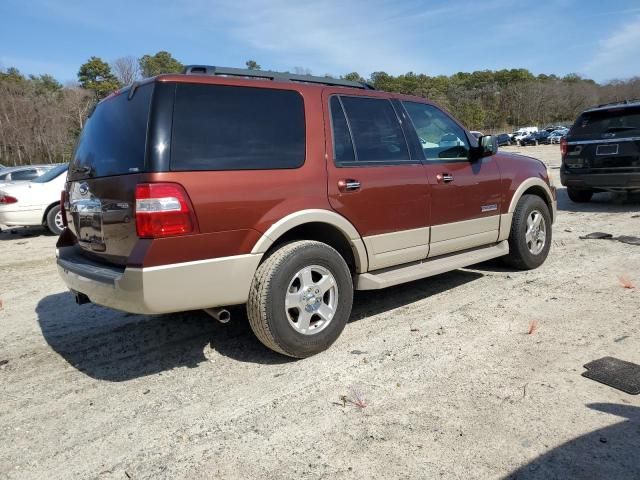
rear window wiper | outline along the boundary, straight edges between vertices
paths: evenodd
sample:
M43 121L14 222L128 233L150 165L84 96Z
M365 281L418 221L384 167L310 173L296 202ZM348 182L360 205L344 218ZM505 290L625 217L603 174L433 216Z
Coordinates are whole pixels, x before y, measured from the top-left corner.
M72 169L73 172L76 173L84 174L90 176L93 170L94 169L90 166L73 166Z

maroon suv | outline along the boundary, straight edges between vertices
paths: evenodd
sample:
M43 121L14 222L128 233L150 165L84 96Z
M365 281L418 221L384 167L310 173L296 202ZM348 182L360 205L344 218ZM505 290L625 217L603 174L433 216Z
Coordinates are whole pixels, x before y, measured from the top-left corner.
M297 358L323 351L336 340L349 318L354 290L381 289L502 256L514 268L531 269L543 263L549 251L557 198L546 167L537 159L500 153L492 136L475 137L445 111L426 99L378 91L362 83L313 77L199 66L187 68L184 75L163 75L126 87L100 102L87 121L71 164L62 203L67 226L57 243L59 272L80 303L88 301L132 313L160 313L204 309L218 319L228 320L227 306L246 303L250 325L259 339L271 349Z

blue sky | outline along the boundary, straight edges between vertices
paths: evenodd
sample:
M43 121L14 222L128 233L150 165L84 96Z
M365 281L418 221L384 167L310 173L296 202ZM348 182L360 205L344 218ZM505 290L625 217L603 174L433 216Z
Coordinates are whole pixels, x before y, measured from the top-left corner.
M185 64L205 64L240 67L248 59L255 59L265 68L276 70L308 69L314 74L344 74L355 70L364 76L382 70L395 74L411 71L433 75L477 70L524 67L535 73L563 74L576 72L599 81L640 75L640 4L638 0L434 1L400 0L309 1L271 0L157 0L153 1L115 0L98 2L91 0L0 0L0 67L15 66L25 73L50 73L63 82L75 80L79 65L94 55L110 61L122 56L137 56L166 49Z

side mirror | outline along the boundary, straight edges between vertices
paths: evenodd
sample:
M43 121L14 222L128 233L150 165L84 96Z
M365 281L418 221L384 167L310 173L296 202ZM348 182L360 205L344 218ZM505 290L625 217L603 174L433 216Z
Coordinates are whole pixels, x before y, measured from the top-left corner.
M498 149L498 145L497 140L494 136L490 135L485 135L479 138L479 145L477 148L475 158L481 158L491 156L497 153Z

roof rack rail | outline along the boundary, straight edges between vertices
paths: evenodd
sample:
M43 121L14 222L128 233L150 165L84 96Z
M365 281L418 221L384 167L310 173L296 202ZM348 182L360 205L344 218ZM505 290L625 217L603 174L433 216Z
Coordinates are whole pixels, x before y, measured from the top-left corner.
M189 75L195 74L224 76L235 77L256 78L277 81L285 81L320 84L335 86L342 86L354 88L375 90L373 86L365 82L359 82L333 78L294 74L279 72L223 67L200 65L189 65L184 68L183 73Z
M628 99L612 102L610 102L598 105L595 107L591 107L594 108L599 108L609 106L620 105L624 105L634 103L640 103L640 98L636 98L634 99Z

